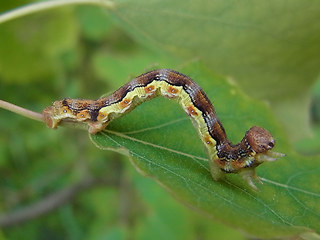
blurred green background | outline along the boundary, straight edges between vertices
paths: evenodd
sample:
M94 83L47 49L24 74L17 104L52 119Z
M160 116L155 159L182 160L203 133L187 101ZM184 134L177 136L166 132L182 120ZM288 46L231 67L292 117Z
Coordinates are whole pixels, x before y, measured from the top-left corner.
M247 239L244 235L196 213L179 203L152 180L139 175L129 163L128 159L114 152L100 151L89 140L86 132L67 128L60 128L56 131L49 130L42 124L0 109L0 219L6 218L5 213L12 217L33 205L37 208L44 206L46 214L38 214L32 207L25 214L29 217L26 221L2 228L0 239L169 239ZM105 9L91 6L69 6L26 16L0 25L0 95L1 99L38 112L56 100L67 96L73 98L96 98L115 89L133 77L153 68L174 68L197 57L186 54L169 54L156 44L141 44L142 37L135 37L130 26L121 27L117 18ZM297 150L306 154L318 154L320 135L320 83L314 86L315 78L307 83L303 91L313 98L311 106L306 104L303 112L311 114L303 118L312 120L312 138L305 136L295 137L293 143ZM0 3L0 13L34 1L4 1ZM225 73L226 69L218 68L214 71ZM178 50L167 47L174 53ZM244 83L244 89L250 83ZM304 102L310 103L310 98ZM295 88L300 89L298 83Z

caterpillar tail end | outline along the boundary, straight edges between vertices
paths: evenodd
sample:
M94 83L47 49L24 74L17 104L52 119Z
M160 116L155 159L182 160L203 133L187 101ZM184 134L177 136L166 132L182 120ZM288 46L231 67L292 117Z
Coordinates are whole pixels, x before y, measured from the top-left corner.
M44 121L49 128L56 129L60 121L61 120L58 120L54 118L53 117L54 108L51 106L50 106L46 108L42 111L42 113Z

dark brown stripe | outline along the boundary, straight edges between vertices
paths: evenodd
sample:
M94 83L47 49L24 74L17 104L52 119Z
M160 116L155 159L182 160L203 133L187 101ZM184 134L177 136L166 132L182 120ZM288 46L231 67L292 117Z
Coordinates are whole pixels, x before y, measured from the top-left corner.
M97 121L98 111L103 107L109 106L116 103L121 102L128 92L132 91L137 87L143 87L148 85L153 81L165 81L174 86L182 86L185 91L187 92L190 97L192 102L196 108L200 110L208 128L208 131L211 136L216 141L218 145L226 142L227 137L224 129L217 115L211 102L200 86L187 76L183 74L173 70L167 69L162 69L156 70L140 75L128 83L124 85L117 90L111 95L107 97L96 100L99 102L98 106L92 106L90 113L91 113L91 121ZM158 77L162 73L168 76L166 77ZM79 109L83 111L83 108Z
M127 93L132 91L136 88L146 86L153 81L165 81L174 86L182 86L184 90L188 93L192 102L197 109L201 111L211 137L216 141L218 145L228 142L225 131L217 115L211 102L200 86L187 76L174 70L166 69L161 69L148 72L137 77L121 87L108 97L102 98L95 101L91 100L73 99L65 99L61 102L64 106L68 106L74 113L87 109L88 109L91 117L91 121L97 121L97 117L100 109L122 101L127 94ZM160 77L161 73L168 77L162 76Z
M187 76L178 72L171 70L169 70L168 78L168 82L173 85L178 86L182 86L187 93L190 97L192 102L196 108L200 110L208 128L209 133L217 143L218 145L227 141L225 130L217 116L217 115L211 102L200 86Z

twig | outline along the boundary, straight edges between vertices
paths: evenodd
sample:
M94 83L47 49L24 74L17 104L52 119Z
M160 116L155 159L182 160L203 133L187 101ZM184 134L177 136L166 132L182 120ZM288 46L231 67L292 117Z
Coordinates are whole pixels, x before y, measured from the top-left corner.
M13 112L29 118L35 120L42 122L44 121L43 116L41 113L34 112L32 111L18 106L7 102L2 100L0 100L0 108L2 108Z
M96 5L108 8L112 8L114 5L114 3L110 1L106 0L56 0L48 1L35 3L23 6L12 10L0 15L0 24L20 17L45 10L63 6L67 5L84 4L92 5Z
M73 185L51 194L37 202L30 205L15 212L0 215L0 227L4 228L13 226L23 222L40 216L41 215L48 213L66 203L71 200L77 195L88 189L96 186L102 184L113 185L117 184L116 180L107 180L95 179L88 177Z

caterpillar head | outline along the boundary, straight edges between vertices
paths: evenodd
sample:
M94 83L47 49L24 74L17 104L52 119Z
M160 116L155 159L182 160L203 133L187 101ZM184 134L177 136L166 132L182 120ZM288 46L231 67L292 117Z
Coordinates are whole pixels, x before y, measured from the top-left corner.
M260 127L254 126L247 131L246 136L247 143L250 145L251 149L257 153L262 153L266 152L270 150L274 147L275 143L275 141L272 135L266 130Z
M273 161L280 157L284 156L284 154L280 153L273 152L270 150L274 147L275 143L275 139L273 137L267 130L260 127L254 126L247 131L245 138L247 142L251 149L252 150L256 153L255 159L260 163L261 163L265 161Z

